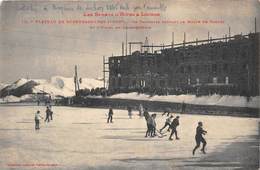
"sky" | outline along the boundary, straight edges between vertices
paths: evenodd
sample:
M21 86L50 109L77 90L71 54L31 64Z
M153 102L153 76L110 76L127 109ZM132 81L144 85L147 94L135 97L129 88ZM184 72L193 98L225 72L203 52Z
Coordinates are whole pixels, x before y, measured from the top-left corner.
M71 1L57 1L37 1L2 1L0 12L0 82L10 83L20 78L49 78L52 76L59 75L67 77L72 77L74 73L74 65L78 65L79 76L93 78L102 77L103 61L103 56L108 57L114 55L121 55L122 42L125 42L126 29L103 29L97 28L100 24L58 24L58 21L75 20L102 21L120 21L125 23L114 24L113 26L129 26L143 26L150 27L150 29L127 29L127 41L144 41L147 36L150 45L170 44L172 40L172 32L174 32L174 42L179 43L183 41L183 33L186 32L186 41L192 41L196 39L206 39L209 31L212 38L221 37L228 33L228 29L230 26L232 35L236 34L254 32L254 19L257 18L257 31L259 31L260 25L260 0L163 0L159 1L153 0L123 0L83 1L79 2ZM222 23L194 24L173 24L137 24L132 21L146 21L184 21L191 20L222 21ZM119 12L140 13L159 13L161 16L133 16L129 17L123 16L112 16L108 17L94 16L84 16L84 14L94 14L97 13L109 13L114 15ZM38 21L56 21L56 23L42 24L37 23ZM115 9L107 10L106 5L115 5ZM120 5L129 9L119 9ZM138 47L133 47L132 51L139 49ZM108 23L102 26L111 26Z

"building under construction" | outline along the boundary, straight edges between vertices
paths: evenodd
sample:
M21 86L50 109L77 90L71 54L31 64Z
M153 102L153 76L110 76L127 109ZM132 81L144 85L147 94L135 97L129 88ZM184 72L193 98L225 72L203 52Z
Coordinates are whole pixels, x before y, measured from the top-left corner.
M108 63L109 67L109 82L108 89L111 93L128 92L148 92L151 94L187 94L206 95L215 93L220 94L235 95L254 96L259 95L259 49L260 33L256 32L243 35L225 36L221 38L211 39L208 34L208 39L204 40L198 40L190 42L185 42L185 32L183 42L179 44L174 44L174 40L170 45L163 45L159 46L149 45L146 41L143 45L141 42L129 42L129 53L123 54L124 48L122 46L122 56L115 56L109 57ZM131 44L140 44L140 51L131 52ZM154 51L157 46L161 50Z

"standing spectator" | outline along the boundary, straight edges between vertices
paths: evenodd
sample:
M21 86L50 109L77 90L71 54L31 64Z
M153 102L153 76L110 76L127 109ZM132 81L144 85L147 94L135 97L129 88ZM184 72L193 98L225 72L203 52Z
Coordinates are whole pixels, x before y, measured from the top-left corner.
M129 105L127 108L128 112L128 115L131 120L132 118L132 109Z
M39 130L40 128L40 119L43 119L43 117L41 117L39 109L35 114L35 130Z
M50 119L53 120L53 112L50 108Z
M184 113L186 109L186 104L183 100L181 111L181 113Z
M143 117L143 114L144 110L142 104L140 104L139 107L139 116L142 117Z

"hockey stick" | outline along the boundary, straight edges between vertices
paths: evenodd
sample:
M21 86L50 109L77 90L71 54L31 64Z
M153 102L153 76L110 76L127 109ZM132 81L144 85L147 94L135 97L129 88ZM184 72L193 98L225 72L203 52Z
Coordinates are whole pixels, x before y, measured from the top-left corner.
M162 133L156 129L157 134L158 138L162 138L168 135ZM161 135L158 135L159 134Z

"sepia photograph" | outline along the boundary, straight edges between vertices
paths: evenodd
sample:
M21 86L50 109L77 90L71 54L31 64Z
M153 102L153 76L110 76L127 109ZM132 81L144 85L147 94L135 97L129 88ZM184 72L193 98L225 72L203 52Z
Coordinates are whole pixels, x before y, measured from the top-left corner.
M48 0L0 0L0 170L213 170L259 170L259 153L260 69L260 0Z

